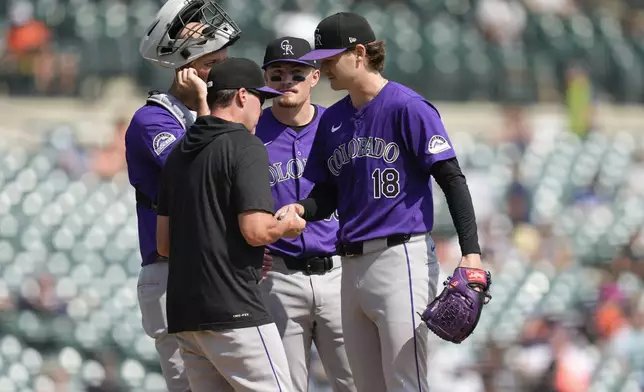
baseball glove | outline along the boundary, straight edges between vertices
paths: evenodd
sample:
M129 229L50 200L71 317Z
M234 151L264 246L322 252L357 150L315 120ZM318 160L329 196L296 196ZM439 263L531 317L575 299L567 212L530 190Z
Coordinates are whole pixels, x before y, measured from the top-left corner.
M431 302L420 317L425 322L429 329L442 339L455 343L460 343L468 337L474 330L478 323L483 306L492 298L488 291L491 284L491 273L480 269L457 267L453 275L444 282L445 287L441 294Z

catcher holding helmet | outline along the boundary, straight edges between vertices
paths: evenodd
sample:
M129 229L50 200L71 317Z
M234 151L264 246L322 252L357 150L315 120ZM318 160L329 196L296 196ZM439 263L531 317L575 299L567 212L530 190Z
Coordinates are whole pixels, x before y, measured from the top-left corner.
M240 37L240 29L216 2L209 0L169 0L159 11L155 19L147 29L140 45L140 52L143 58L163 67L174 69L176 73L174 82L167 93L155 91L150 93L146 103L135 113L127 130L125 138L129 180L136 192L139 241L142 264L137 287L138 300L142 316L142 324L147 335L154 339L164 376L169 392L190 391L177 340L167 333L166 304L166 292L168 272L168 259L158 255L156 247L156 201L162 168L172 147L199 116L210 113L206 100L207 87L205 80L212 65L227 58L227 48Z

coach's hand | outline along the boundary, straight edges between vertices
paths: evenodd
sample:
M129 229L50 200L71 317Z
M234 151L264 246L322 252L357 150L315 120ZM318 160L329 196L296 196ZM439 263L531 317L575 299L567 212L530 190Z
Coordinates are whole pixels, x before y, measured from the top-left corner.
M297 212L297 208L291 208L289 204L284 212L277 215L277 219L281 221L286 225L285 230L283 237L288 238L294 238L302 234L306 226L306 221L301 218Z
M298 216L302 217L304 213L304 207L301 205L297 203L291 203L293 204L289 204L282 207L276 212L274 216L278 219L282 219L287 213L290 209L292 209L296 212Z
M199 77L197 71L193 68L184 68L176 72L176 81L178 92L180 96L179 98L193 110L197 111L197 115L198 117L210 114L207 102L207 83Z

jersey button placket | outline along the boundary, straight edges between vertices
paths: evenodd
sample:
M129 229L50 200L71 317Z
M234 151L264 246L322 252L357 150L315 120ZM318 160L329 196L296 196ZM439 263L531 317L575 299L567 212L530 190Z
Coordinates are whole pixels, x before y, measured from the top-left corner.
M295 146L294 147L297 156L302 156L301 151L299 151L300 140L298 139L297 138L294 142Z
M353 121L354 131L354 136L357 136L359 133L362 125L362 121L360 117L355 117Z

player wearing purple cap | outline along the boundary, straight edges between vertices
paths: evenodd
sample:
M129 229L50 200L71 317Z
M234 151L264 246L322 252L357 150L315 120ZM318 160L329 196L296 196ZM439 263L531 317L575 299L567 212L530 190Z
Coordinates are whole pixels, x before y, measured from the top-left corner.
M340 260L335 251L335 243L338 227L337 216L332 217L307 225L305 232L299 238L283 238L267 246L273 258L272 271L261 285L266 304L278 327L287 356L295 391L306 392L308 387L312 342L314 342L334 391L356 391L346 355L342 331L340 290L341 276ZM276 209L305 197L311 190L314 184L301 177L325 107L311 104L311 89L318 83L320 74L315 61L303 61L298 58L311 50L310 44L304 39L293 37L282 37L267 44L263 65L268 86L280 91L284 95L274 99L271 107L264 110L255 133L264 143L268 152L270 167L270 183Z
M444 191L459 238L462 252L461 267L482 269L475 216L469 191L437 109L414 91L381 76L385 58L385 43L377 40L367 21L359 15L343 12L328 17L319 23L315 32L315 49L300 60L321 60L321 73L327 76L333 90L348 90L347 96L327 109L322 117L303 177L316 184L307 199L283 208L295 208L309 222L326 218L337 208L339 218L338 253L342 258L342 320L346 350L358 391L427 391L428 332L419 315L436 295L439 267L432 238L433 214L432 176Z
M141 41L140 52L145 59L161 66L174 69L176 73L175 80L168 93L152 92L148 98L146 104L135 113L126 132L125 141L129 180L136 191L139 244L142 262L137 288L138 300L142 316L142 324L146 334L153 338L160 358L161 368L170 392L189 391L189 386L176 338L167 333L166 306L166 283L168 275L168 260L156 253L156 200L162 167L175 142L183 137L185 130L191 126L197 116L210 113L206 101L206 78L213 63L227 58L227 48L239 38L240 30L223 9L213 2L202 0L169 0L160 10Z

